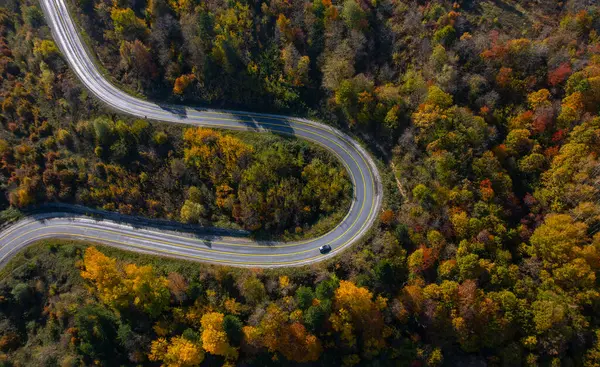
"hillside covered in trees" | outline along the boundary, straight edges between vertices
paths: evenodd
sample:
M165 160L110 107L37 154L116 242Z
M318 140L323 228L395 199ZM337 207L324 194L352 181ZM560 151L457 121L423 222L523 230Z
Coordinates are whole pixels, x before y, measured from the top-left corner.
M341 163L321 148L293 138L262 134L221 132L202 128L183 128L117 116L98 105L68 69L43 22L43 16L37 2L30 1L30 5L17 3L0 9L0 45L2 49L0 68L2 111L0 130L0 211L9 205L18 209L48 202L76 203L107 210L205 225L233 226L256 232L294 236L303 235L313 224L318 223L311 233L323 233L339 221L348 209L352 190L349 178Z
M44 244L4 271L0 302L0 350L7 365L154 365L159 366L240 365L449 366L600 366L600 208L598 201L600 126L600 8L594 0L368 1L72 0L71 8L108 75L130 92L166 101L312 116L357 135L385 165L386 207L368 238L328 263L279 271L244 270L150 259L108 249L90 250L83 245ZM136 123L115 116L88 118L101 110L66 69L35 4L4 0L1 12L2 140L3 163L0 183L13 204L29 196L21 188L39 187L44 154L38 152L89 136L88 157L102 167L119 161L121 134L135 134ZM182 173L201 172L207 180L222 179L239 193L242 178L218 177L199 160L187 159L184 152L205 135L218 142L231 135L201 130L167 135L167 142L179 141ZM213 209L176 187L159 199L184 204L191 214ZM156 125L139 144L155 146L142 161L167 153L159 147L167 129ZM34 190L35 195L61 194L60 184L45 184L46 190ZM96 127L109 126L111 141L98 140ZM43 117L58 124L48 138ZM135 178L130 187L144 193L143 180ZM77 159L48 167L80 167ZM239 144L257 146L235 136Z

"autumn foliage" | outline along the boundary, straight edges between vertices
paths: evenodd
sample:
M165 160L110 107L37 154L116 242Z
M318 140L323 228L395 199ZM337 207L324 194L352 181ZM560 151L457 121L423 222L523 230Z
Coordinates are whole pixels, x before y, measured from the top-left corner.
M169 306L170 294L167 287L167 279L163 277L157 277L150 266L143 266L139 267L134 264L129 264L121 268L117 267L116 261L108 257L93 247L86 250L81 274L83 278L91 281L96 288L99 298L105 303L118 309L124 309L130 306L138 307L152 317L156 317Z
M134 365L195 366L199 365L458 366L597 366L600 362L599 320L600 178L600 9L596 1L362 1L299 1L78 0L70 7L103 68L122 88L161 103L172 112L184 114L175 103L314 118L352 135L376 158L382 185L383 207L377 225L332 261L301 268L249 270L193 264L173 260L94 249L64 240L48 241L23 251L6 270L0 290L0 363L23 366ZM19 209L44 202L75 203L122 213L177 220L193 225L219 224L253 231L255 236L276 235L291 239L324 233L343 218L349 205L352 179L334 158L313 146L284 136L177 127L110 114L77 80L44 24L44 14L36 1L4 1L0 13L0 224L20 218ZM248 115L241 117L251 129L271 126Z
M192 367L199 366L204 359L204 355L198 343L188 340L181 336L177 336L168 341L166 339L162 338L152 342L149 358L152 361L161 361L163 367Z

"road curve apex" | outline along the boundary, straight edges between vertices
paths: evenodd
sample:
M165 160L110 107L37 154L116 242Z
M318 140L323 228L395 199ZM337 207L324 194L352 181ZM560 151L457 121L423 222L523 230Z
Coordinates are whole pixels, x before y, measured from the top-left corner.
M56 238L83 240L135 251L205 262L244 267L276 267L305 265L329 259L360 240L374 224L381 208L383 193L381 179L376 164L368 152L354 139L346 133L325 124L308 119L281 115L228 110L221 110L151 102L131 96L118 88L105 78L94 61L94 57L80 36L64 0L40 0L47 23L51 29L53 37L70 67L85 86L100 100L117 111L134 116L163 122L232 130L246 130L291 135L313 142L327 149L343 163L353 184L353 198L349 211L340 223L329 232L319 237L303 241L291 242L254 241L246 237L234 236L230 233L201 230L197 232L166 230L157 226L141 226L135 222L124 219L117 221L110 215L100 219L72 212L54 211L25 218L0 231L0 267L21 249L32 243L43 239ZM320 254L319 246L330 245L332 249L328 254Z

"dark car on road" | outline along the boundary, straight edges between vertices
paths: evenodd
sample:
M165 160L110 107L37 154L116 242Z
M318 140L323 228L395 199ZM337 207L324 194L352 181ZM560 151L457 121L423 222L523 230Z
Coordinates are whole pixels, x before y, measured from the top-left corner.
M321 254L325 254L331 251L331 246L329 245L324 245L320 247L319 246L319 250Z

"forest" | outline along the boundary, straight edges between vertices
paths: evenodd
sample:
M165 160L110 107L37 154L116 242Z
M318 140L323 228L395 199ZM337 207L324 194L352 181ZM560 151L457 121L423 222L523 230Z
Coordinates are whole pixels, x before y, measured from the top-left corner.
M69 6L108 77L128 92L154 100L307 116L347 131L367 146L382 166L386 196L376 227L360 243L331 260L308 267L276 270L226 268L133 254L98 246L54 240L23 251L0 275L0 362L7 366L147 365L152 366L248 365L389 366L600 366L600 207L598 203L600 175L600 7L594 0L456 0L298 0L71 0ZM140 214L204 223L233 222L245 229L294 232L335 211L349 184L334 159L299 143L206 130L171 130L165 126L129 120L106 111L83 88L67 68L49 34L38 5L32 1L1 0L0 76L2 84L1 156L0 187L7 194L3 206L17 207L32 200L66 200L119 211L140 210ZM244 194L274 161L295 169L261 187L265 196ZM129 180L125 202L111 196L110 166L119 166ZM279 215L267 217L285 204L271 198L288 195L293 187L310 187L311 179L316 187ZM257 221L241 209L248 199L262 198L268 221ZM188 186L159 186L160 172L179 168ZM221 152L235 146L253 157L230 167ZM146 195L168 206L168 212L153 213L152 204L126 201ZM139 151L130 152L122 139L133 139L140 130ZM205 152L223 167L215 172L202 156ZM140 175L145 169L154 184L145 186ZM137 163L118 161L131 153ZM295 212L309 202L311 213ZM194 149L210 140L210 149Z
M340 162L322 148L290 137L240 132L232 133L200 128L183 128L115 115L99 106L70 72L43 24L43 16L36 2L11 9L0 8L2 26L2 110L0 136L0 210L8 207L26 209L37 204L56 202L78 204L126 214L175 220L187 223L239 228L258 234L293 238L323 233L341 219L348 209L352 190L348 175Z

